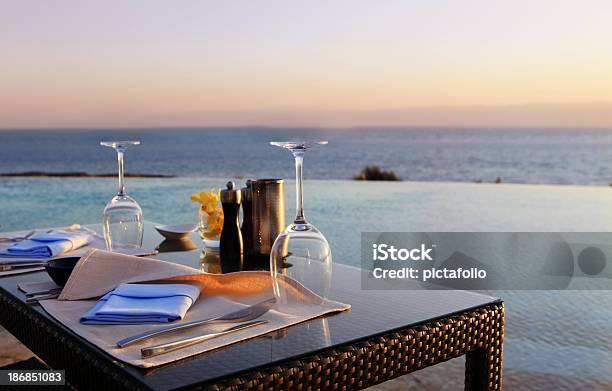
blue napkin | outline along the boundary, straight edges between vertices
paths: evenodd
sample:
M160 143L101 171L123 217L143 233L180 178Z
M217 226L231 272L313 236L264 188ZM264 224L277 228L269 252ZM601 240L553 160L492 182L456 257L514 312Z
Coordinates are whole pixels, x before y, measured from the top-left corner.
M0 258L20 258L41 259L54 257L79 248L91 242L93 237L92 231L85 229L71 231L66 231L60 230L47 233L33 235L30 239L21 241L14 244L7 248L0 251Z
M121 284L115 290L110 292L101 298L88 313L79 320L83 324L136 324L167 323L182 319L190 307L198 298L200 291L197 287L186 284Z

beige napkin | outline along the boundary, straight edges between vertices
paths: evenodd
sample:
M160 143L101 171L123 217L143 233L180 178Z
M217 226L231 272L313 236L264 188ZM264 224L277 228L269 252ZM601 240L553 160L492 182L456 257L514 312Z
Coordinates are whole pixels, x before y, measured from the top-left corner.
M121 361L141 367L153 367L212 350L237 342L263 335L325 314L347 310L349 305L321 298L293 280L286 278L280 282L287 285L291 300L291 306L276 306L260 318L268 323L204 342L181 350L146 359L140 357L140 348L219 330L221 326L197 328L193 330L162 336L121 349L116 347L116 341L141 332L154 329L164 325L81 325L78 320L95 304L95 300L85 300L99 297L123 282L148 282L155 281L159 283L180 281L196 284L202 289L200 297L188 312L185 318L176 324L222 315L241 309L273 296L271 278L269 272L249 271L226 274L208 274L189 267L159 260L122 255L98 250L93 250L80 260L58 300L44 300L39 303L49 314L79 335Z
M96 298L101 296L112 290L121 283L130 282L139 282L170 278L178 276L185 276L204 273L199 270L178 264L149 258L143 258L93 249L88 251L77 263L58 300L78 300Z

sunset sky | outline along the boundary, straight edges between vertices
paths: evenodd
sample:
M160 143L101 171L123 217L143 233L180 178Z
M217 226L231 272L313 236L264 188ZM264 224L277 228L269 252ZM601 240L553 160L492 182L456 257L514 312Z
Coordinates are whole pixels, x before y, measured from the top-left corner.
M372 125L471 125L612 126L612 2L606 1L310 1L85 1L48 1L0 0L0 128L23 127L200 126L212 125L335 126Z

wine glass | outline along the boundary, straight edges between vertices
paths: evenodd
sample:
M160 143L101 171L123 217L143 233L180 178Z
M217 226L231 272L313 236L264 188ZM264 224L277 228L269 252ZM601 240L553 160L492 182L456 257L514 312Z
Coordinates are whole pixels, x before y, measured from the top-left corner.
M271 145L282 147L291 151L295 159L296 183L296 219L276 239L271 249L270 262L270 267L274 291L278 304L283 312L289 312L298 304L320 304L328 295L331 283L332 263L331 249L326 239L318 229L307 221L304 215L303 198L303 179L302 170L304 153L309 148L315 145L326 145L327 141L317 142L270 142Z
M108 251L117 251L142 247L144 226L142 210L138 203L131 197L126 194L124 182L124 154L129 145L139 145L141 141L102 141L100 145L113 148L117 152L118 164L118 173L119 185L118 194L109 201L104 210L103 215L103 228L106 244Z

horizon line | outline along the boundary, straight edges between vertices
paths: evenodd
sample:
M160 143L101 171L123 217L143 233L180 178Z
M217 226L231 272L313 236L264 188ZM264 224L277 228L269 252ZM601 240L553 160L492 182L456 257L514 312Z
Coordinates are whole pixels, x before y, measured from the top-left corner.
M29 120L8 116L0 117L0 130L41 129L96 129L175 128L269 128L301 129L308 128L318 129L393 128L571 128L612 128L612 101L598 100L566 103L536 102L502 105L459 105L409 106L401 108L349 109L310 107L272 107L256 109L210 110L193 110L162 112L154 111L146 112L84 112L78 115L60 117L44 114L29 116Z

